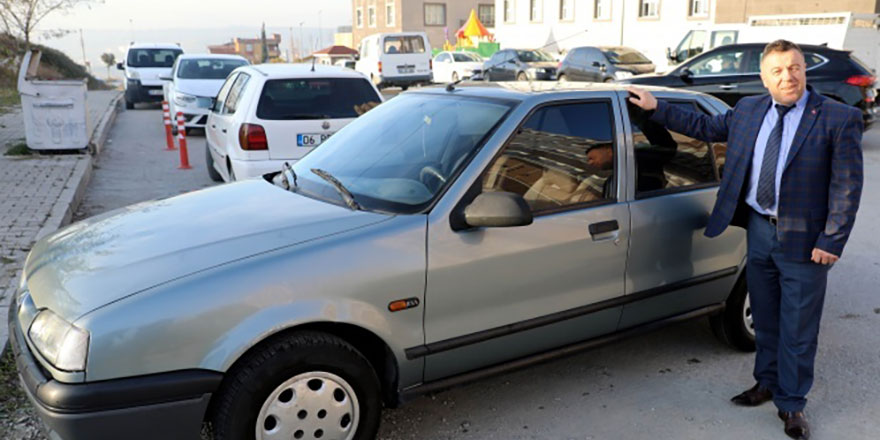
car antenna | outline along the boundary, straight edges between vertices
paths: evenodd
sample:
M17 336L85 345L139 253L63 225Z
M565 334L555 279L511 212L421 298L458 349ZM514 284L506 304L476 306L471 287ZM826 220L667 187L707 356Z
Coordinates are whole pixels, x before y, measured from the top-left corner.
M539 50L562 41L581 35L581 33L584 33L588 32L588 28L583 30L564 38L555 40L540 47L534 50ZM446 92L451 92L455 90L455 86L464 80L463 78L458 79L458 80L448 83L445 88ZM488 67L486 70L496 67L506 62L507 61L503 61ZM528 79L530 88L531 88L531 78Z

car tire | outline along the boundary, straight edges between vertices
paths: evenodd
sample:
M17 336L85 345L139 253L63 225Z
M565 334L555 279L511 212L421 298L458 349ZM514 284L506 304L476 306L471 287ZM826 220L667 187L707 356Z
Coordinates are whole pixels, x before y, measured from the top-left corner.
M733 290L726 301L726 306L723 312L710 317L710 322L713 332L719 340L738 350L745 352L755 352L755 337L746 279L744 273L737 282Z
M451 77L451 81L454 82L458 81L459 80L459 76L457 72L453 72Z
M603 82L606 83L610 83L614 82L614 78L612 78L608 77L610 78L605 78Z
M210 151L210 147L206 145L205 152L206 150L206 161L208 174L211 180L215 182L223 182L222 175L214 168L214 161Z
M175 121L173 121L171 125L171 130L172 136L177 136L179 131Z
M127 100L125 100L125 109L128 110L133 110L135 106L136 105L132 102Z
M568 82L568 79L566 75L564 74L558 76L558 82Z
M528 81L528 77L526 73L525 72L521 72L519 73L518 73L516 78L518 82L519 81Z
M229 371L212 405L211 421L214 440L259 440L262 433L285 434L285 438L344 438L356 440L373 439L378 431L382 406L379 380L369 361L350 344L332 335L316 332L302 332L275 338L259 349L247 355Z

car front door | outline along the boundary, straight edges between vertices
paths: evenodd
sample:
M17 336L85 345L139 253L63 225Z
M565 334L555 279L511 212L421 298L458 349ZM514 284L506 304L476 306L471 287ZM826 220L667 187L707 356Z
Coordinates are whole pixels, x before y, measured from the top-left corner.
M730 48L713 51L688 62L684 68L688 69L691 73L690 77L684 79L686 88L715 96L732 107L744 96L755 93L747 90L753 90L756 83L760 84L760 76L758 71L752 68L753 59L751 51L741 48Z
M620 202L617 174L625 164L618 151L622 140L619 129L621 123L613 93L603 99L548 104L533 109L492 160L474 161L456 184L472 188L462 196L432 210L428 220L428 264L425 323L426 345L418 354L426 357L425 380L430 381L562 346L613 331L618 322L622 307L614 302L623 296L623 280L629 236L629 214L625 203ZM453 229L449 214L470 203L469 194L496 191L510 192L521 195L534 213L534 222L526 227Z
M240 72L233 83L226 98L223 102L223 106L213 120L215 133L218 137L219 141L216 145L219 151L217 151L222 158L220 163L225 165L227 156L236 152L240 148L238 128L235 119L235 114L242 102L242 97L250 79L250 75L244 72ZM223 166L228 181L236 180L227 166Z
M668 130L649 119L643 111L629 103L625 124L632 167L630 174L630 211L632 227L626 274L626 289L627 303L624 309L619 330L721 303L731 291L740 265L745 255L744 230L730 227L720 237L706 238L703 233L714 204L726 154L726 143L708 143ZM722 112L695 96L658 94L658 99L688 111L716 114Z
M215 161L224 159L226 153L219 151L224 148L225 136L221 136L222 132L217 127L217 122L222 116L223 106L231 88L239 74L238 72L232 72L227 78L214 100L213 105L209 114L205 129L207 146Z

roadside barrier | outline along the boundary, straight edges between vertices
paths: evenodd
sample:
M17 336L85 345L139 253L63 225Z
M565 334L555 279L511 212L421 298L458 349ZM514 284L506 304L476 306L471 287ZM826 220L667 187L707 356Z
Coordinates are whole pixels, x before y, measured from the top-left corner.
M167 101L162 102L163 115L163 119L165 128L166 138L166 150L174 150L175 148L173 139L171 122L169 105Z
M182 112L177 112L176 118L178 125L178 138L180 146L180 164L179 169L191 169L188 159L188 154L186 138L185 120Z

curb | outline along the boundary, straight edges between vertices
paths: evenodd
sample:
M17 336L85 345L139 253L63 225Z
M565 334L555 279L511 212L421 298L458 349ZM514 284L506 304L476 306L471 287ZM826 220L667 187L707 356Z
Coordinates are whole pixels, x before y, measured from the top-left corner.
M119 111L122 92L112 100L92 135L89 148L93 154L79 156L73 172L64 189L55 203L48 217L36 235L34 241L35 242L56 231L70 222L74 213L84 197L86 189L92 174L94 157L101 151L109 136L109 133ZM10 305L12 297L16 290L14 287L12 293L0 298L0 311ZM4 333L0 338L0 356L5 354L8 336ZM14 277L12 286L17 287L19 282L20 273ZM6 318L6 314L2 312L2 318ZM6 326L5 319L0 324ZM4 285L0 290L2 295Z

